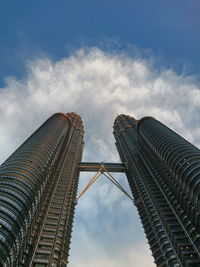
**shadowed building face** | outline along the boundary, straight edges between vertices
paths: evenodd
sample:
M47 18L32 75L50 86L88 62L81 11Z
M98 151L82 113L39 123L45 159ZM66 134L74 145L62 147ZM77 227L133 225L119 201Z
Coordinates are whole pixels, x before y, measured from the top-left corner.
M78 163L81 159L83 146L83 128L80 116L74 113L65 114L57 113L52 116L15 151L2 165L0 169L0 251L0 262L2 266L39 266L57 266L61 263L66 265L67 261L72 227L73 217L78 180Z
M199 200L200 194L200 180L199 176L200 172L200 151L191 144L164 125L158 121L151 117L146 117L138 121L131 117L126 115L121 115L116 118L114 126L114 133L116 140L116 145L120 155L122 162L126 162L128 167L127 176L143 226L157 266L184 266L196 267L200 266L200 211L199 213L200 204Z

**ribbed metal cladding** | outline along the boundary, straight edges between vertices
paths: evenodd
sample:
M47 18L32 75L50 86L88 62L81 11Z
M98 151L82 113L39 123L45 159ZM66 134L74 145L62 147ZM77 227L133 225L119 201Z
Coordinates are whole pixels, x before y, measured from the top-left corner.
M195 225L200 228L200 150L187 141L183 138L171 130L160 122L150 117L146 117L141 120L138 126L138 131L140 135L142 140L154 153L160 160L173 178L172 182L171 187L175 189L175 194L181 205L184 209L188 210L188 214ZM170 183L170 178L168 182Z
M199 185L200 178L197 178L198 169L200 165L198 161L199 150L171 130L155 119L150 117L146 117L138 121L131 117L126 115L121 115L116 118L114 125L114 134L116 141L116 145L122 162L128 165L127 177L148 241L157 266L171 266L196 267L200 266L200 245L199 210Z
M83 126L80 116L75 113L62 114L58 113L52 116L21 145L0 167L0 266L62 266L53 262L54 258L65 266L67 261L71 232L77 187L78 183L78 163L81 159L83 146ZM58 228L56 233L51 240L51 246L47 247L52 252L48 258L43 253L39 260L47 259L43 265L33 261L37 255L39 243L46 225L49 209L55 205L63 220L57 215L60 219L59 222L53 223L59 227L63 226L62 231ZM58 191L63 198L56 203L53 203L53 197L55 198ZM58 235L61 240L58 241ZM57 250L55 257L55 249Z

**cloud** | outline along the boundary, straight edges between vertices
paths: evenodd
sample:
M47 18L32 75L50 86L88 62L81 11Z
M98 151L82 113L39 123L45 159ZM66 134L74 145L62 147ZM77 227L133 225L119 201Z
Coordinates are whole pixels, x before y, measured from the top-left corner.
M68 57L58 61L53 61L48 58L41 58L27 62L27 77L21 80L11 77L6 79L6 87L0 89L0 130L1 136L0 145L1 149L0 156L1 162L48 117L53 113L75 111L81 115L85 125L85 138L84 161L119 161L112 134L112 128L114 120L117 114L124 113L140 118L147 115L155 117L182 135L196 145L200 147L200 131L198 114L200 110L200 87L195 77L176 73L172 70L154 63L154 60L141 58L138 53L131 56L125 53L109 53L94 47L77 50ZM123 266L132 266L134 260L137 267L148 266L153 266L153 261L147 249L143 250L143 244L146 248L146 241L135 209L125 197L105 179L101 178L80 201L76 214L72 247L72 258L78 267L93 266ZM91 260L81 261L78 254L74 251L79 251L82 256L81 250L89 252ZM81 175L80 189L86 184L87 179L91 178L91 173L87 177ZM146 254L146 265L139 261L136 255ZM127 187L123 176L118 176L119 180ZM118 242L112 253L108 248ZM83 228L79 230L80 222ZM95 260L101 265L94 264ZM106 250L111 252L106 255ZM75 266L73 262L69 266Z

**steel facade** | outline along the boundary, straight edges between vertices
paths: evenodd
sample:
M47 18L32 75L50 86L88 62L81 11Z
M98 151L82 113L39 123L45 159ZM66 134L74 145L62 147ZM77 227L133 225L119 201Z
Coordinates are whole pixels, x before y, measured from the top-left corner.
M13 153L0 167L0 266L66 266L67 262L73 218L78 180L78 164L81 160L83 145L83 128L80 116L74 113L63 114L58 112L52 116Z
M196 267L200 266L200 163L200 151L187 141L171 130L160 122L151 117L146 117L138 121L132 117L125 115L121 115L116 118L114 125L114 134L116 141L116 145L122 162L127 164L128 169L126 173L131 190L154 258L157 266L171 266Z

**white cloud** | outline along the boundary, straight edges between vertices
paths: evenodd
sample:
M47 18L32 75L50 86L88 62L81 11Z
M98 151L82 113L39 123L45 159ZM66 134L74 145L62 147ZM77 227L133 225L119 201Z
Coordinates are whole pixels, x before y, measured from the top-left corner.
M114 120L117 114L124 113L140 118L147 115L155 117L177 131L199 147L200 143L198 115L200 110L200 91L194 77L176 74L173 70L159 69L149 60L141 59L138 55L134 58L122 53L106 53L97 48L90 48L77 50L70 56L59 61L55 62L47 58L38 59L27 63L27 77L21 81L11 77L7 79L5 88L0 89L0 130L1 136L0 145L1 149L0 160L2 161L49 116L55 112L66 112L75 111L81 115L85 125L85 143L84 160L97 161L119 161L112 134L112 128ZM152 266L153 261L147 249L143 250L143 243L146 243L136 211L130 204L129 200L123 197L108 181L100 180L81 200L77 210L72 249L72 261L69 266L83 267L88 266L116 267L120 266ZM107 254L106 250L112 245L120 241L120 246L114 246L115 252ZM85 185L87 178L81 177L80 188ZM99 237L103 235L108 238L107 242L101 238L97 242L94 236ZM91 258L84 261L84 251L88 252ZM127 242L124 236L126 231L128 233ZM78 230L81 226L77 223L82 223L83 230ZM103 215L110 217L109 222ZM103 226L104 234L100 231ZM123 178L119 178L122 183Z

